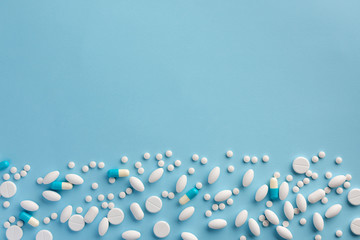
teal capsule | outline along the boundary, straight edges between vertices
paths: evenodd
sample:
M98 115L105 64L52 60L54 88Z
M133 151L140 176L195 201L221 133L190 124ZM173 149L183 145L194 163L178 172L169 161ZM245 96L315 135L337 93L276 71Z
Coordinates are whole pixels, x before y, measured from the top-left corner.
M270 181L270 189L269 194L270 192L270 198L271 200L275 200L279 198L279 193L278 182L276 178L271 178Z
M30 224L31 226L35 227L39 226L39 221L31 215L23 211L23 212L20 213L19 218L21 220L26 223Z
M53 190L70 190L74 187L73 186L71 183L65 182L56 181L51 183L50 188Z
M195 187L191 189L190 189L186 194L179 199L179 203L182 205L186 204L188 202L195 197L198 193L199 192L197 188Z
M0 170L3 170L9 167L10 163L10 161L8 160L4 160L0 162Z
M129 176L129 170L127 169L111 169L109 170L108 170L107 174L109 178L112 177L116 178L121 177L125 177Z

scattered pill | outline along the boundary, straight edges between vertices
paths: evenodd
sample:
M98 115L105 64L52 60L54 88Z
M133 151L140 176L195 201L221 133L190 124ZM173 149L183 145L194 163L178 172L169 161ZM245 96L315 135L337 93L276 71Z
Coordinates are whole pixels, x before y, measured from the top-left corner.
M299 222L301 225L305 225L307 221L306 220L305 218L301 218Z
M262 161L266 163L267 162L269 161L269 156L268 155L264 155L262 158Z
M295 186L293 188L293 192L295 193L299 192L299 187Z
M219 205L217 204L213 204L212 206L212 210L215 211L217 211L219 209Z
M132 213L135 219L139 221L143 219L144 217L144 213L142 209L138 203L132 203L130 206L130 210Z
M318 231L322 231L324 227L324 221L321 215L317 212L315 212L313 216L313 222L314 226Z
M351 181L352 178L351 174L346 174L345 178L346 176L346 181Z
M224 210L226 206L224 203L220 203L219 205L219 209L222 210Z
M168 236L170 232L170 226L167 222L163 221L159 221L156 223L155 224L153 228L153 231L156 237L160 238L164 238Z
M215 183L218 179L220 175L220 168L218 167L214 167L210 172L208 176L208 183L211 184Z
M172 155L173 154L171 150L167 150L165 154L166 156L166 157L170 158Z
M325 217L328 218L332 218L339 214L342 209L342 205L340 204L335 204L330 207L329 207L325 213Z
M338 194L342 194L343 192L343 188L339 187L336 189L336 193Z
M48 224L49 224L51 220L50 219L49 217L45 217L43 220L43 223L47 225Z
M304 174L308 170L310 166L309 162L306 158L302 157L297 157L293 162L292 166L294 171L299 174Z
M191 175L193 175L195 173L195 169L191 167L191 168L188 169L188 173Z
M254 164L258 162L258 158L256 156L252 156L254 157L251 157L251 162Z
M169 199L173 199L175 196L176 195L172 192L169 192L168 197Z
M226 152L226 157L230 158L233 157L233 152L230 150Z
M10 170L11 173L14 174L17 172L17 168L15 167L11 167Z
M310 179L306 177L306 178L303 179L303 183L306 185L310 183Z
M312 179L316 180L318 177L318 173L314 172L311 177L312 177Z
M101 207L102 208L104 209L108 208L108 203L106 202L102 202Z
M92 208L91 206L85 215L84 218L85 223L89 224L92 223L97 216L99 212L99 210L96 206L92 206Z
M255 200L258 202L262 201L267 195L268 194L268 190L269 188L267 184L265 184L261 186L257 191L255 195Z
M223 190L219 192L215 195L214 200L217 202L221 202L225 201L229 198L231 197L232 193L230 190Z
M254 177L254 173L253 169L249 169L244 175L242 181L243 188L244 187L248 187L252 182Z
M180 160L176 160L174 163L175 167L180 167L181 165L181 161Z
M7 173L6 173L3 175L3 179L6 181L10 179L10 175Z
M279 198L279 190L277 178L274 177L270 179L270 186L269 195L271 200L275 200Z
M239 188L235 188L232 190L233 194L234 195L238 195L240 192Z
M358 236L360 235L360 218L358 218L354 219L351 223L350 228L352 233Z
M101 169L103 169L105 167L105 163L103 162L99 162L98 164L98 168Z
M233 165L229 165L231 166L228 166L227 171L230 173L234 172L235 169Z
M56 213L52 213L50 216L52 220L56 220L58 218L58 214Z
M293 176L291 175L287 175L286 177L286 181L290 182L293 181Z
M251 159L250 156L246 155L245 157L244 155L243 161L246 163L250 162Z
M168 171L171 172L174 170L174 165L173 164L169 164L167 168Z
M43 184L43 178L39 177L38 179L37 177L37 184L40 184L38 185Z
M124 192L120 192L119 194L119 198L123 199L124 198L126 197L126 193Z
M343 160L342 159L341 157L337 157L335 160L336 165L337 164L341 164Z
M36 240L52 240L53 238L53 236L51 232L47 230L40 230L36 235Z
M163 157L162 154L158 153L155 158L157 158L155 159L159 161L162 160Z
M198 190L202 189L203 186L201 182L197 182L195 186Z
M182 210L178 217L179 221L184 221L188 219L194 214L195 210L196 209L192 206L191 206L189 207L188 207Z
M208 223L208 227L212 229L221 229L227 226L227 221L223 219L215 219L213 220Z
M49 201L59 201L61 199L61 195L58 193L54 191L50 190L45 190L47 191L43 191L42 196Z
M279 223L280 222L278 217L275 212L272 211L268 209L266 209L265 212L264 211L267 220L274 225L278 225Z
M325 178L328 179L332 178L332 173L330 172L326 172L325 174Z
M351 187L351 186L350 182L345 182L343 186L344 186L345 189L347 189Z
M140 167L137 172L138 172L138 174L142 175L145 171L143 167Z
M112 200L114 199L114 194L113 193L109 193L107 196L107 199L111 201Z
M202 166L203 165L207 164L208 160L206 157L202 157L204 158L201 158L200 163L201 161Z
M83 208L81 207L77 207L76 209L76 213L80 214L81 213L83 212Z
M207 217L211 217L212 216L212 212L209 210L208 209L205 213L206 218Z
M302 194L298 193L300 194L297 194L296 200L296 204L299 209L301 212L305 212L307 208L307 203L305 198Z
M338 236L338 238L342 237L343 233L341 230L337 230L335 234L337 238Z
M155 213L159 212L162 208L162 202L160 198L156 196L151 196L146 200L145 204L146 210L151 213Z
M235 220L235 226L238 227L242 226L246 221L248 216L248 214L247 210L243 210L239 212Z
M137 191L139 192L143 192L145 189L144 185L140 179L135 177L130 177L129 181L131 186Z
M89 171L89 167L86 165L85 164L82 168L82 172L87 173Z
M96 183L92 183L91 188L94 190L98 189L98 183L94 182Z
M22 239L23 235L23 231L19 226L13 225L8 228L7 227L6 234L7 239L12 240L18 240Z
M294 217L294 209L292 204L288 201L286 201L284 205L284 213L288 220L292 220Z
M141 167L142 167L142 163L138 161L139 162L136 162L134 166L136 167L134 168L138 168L137 169Z
M324 151L320 151L318 154L318 156L320 159L325 158L325 152Z
M287 227L282 226L278 226L277 225L276 230L279 235L280 236L284 239L285 239L289 240L293 238L293 236L289 229L285 228Z
M321 199L321 203L324 204L326 204L328 202L328 198L326 197L325 197Z
M281 200L285 200L287 198L289 191L289 184L287 182L283 182L280 186L279 191L279 199Z
M267 207L269 208L273 206L273 202L271 201L267 201L266 204Z
M254 236L259 236L261 232L260 233L260 228L257 222L252 218L250 218L248 222L249 228L251 232ZM263 224L265 222L264 220Z
M39 226L39 221L35 218L29 214L23 211L23 212L20 213L19 218L21 220L25 223L27 223L32 226L35 227Z
M133 192L132 188L126 188L126 190L125 191L127 195L133 194L131 193Z
M147 160L150 158L150 153L146 152L143 157L146 161Z
M360 189L358 188L353 188L355 189L350 190L347 197L349 203L354 206L359 206L360 204Z
M123 156L121 159L122 164L123 163L127 163L128 161L128 157L127 156Z
M135 240L140 238L141 237L141 233L137 231L133 230L130 230L123 232L121 236L122 236L123 239L128 240Z
M73 209L71 205L66 206L64 209L63 209L61 214L60 217L60 222L62 223L66 223L64 222L68 221L72 214L72 211Z
M79 185L83 184L84 180L79 175L75 174L67 174L65 177L66 180L70 183L74 185Z
M168 191L163 191L162 193L162 197L165 198L169 197L168 196Z
M59 171L51 171L53 172L49 172L44 178L42 183L45 184L49 184L53 182L59 177L60 173Z
M312 177L312 173L313 174L311 170L307 170L305 174L307 177Z
M20 202L20 206L25 210L31 212L37 211L39 209L39 205L33 201L29 200L24 200Z
M318 234L315 236L315 240L321 240L322 239L321 235Z
M107 218L105 216L100 222L98 228L98 232L100 236L104 236L107 232L109 227L109 222Z
M122 223L124 219L124 215L123 211L119 208L114 208L110 210L107 215L107 218L110 224L117 225L121 224Z
M318 156L313 156L312 158L312 162L315 163L317 163L319 160Z

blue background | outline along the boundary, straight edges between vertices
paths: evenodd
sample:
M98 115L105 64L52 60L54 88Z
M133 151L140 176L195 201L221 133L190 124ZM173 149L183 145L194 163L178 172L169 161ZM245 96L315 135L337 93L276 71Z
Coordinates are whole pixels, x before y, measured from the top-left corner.
M133 164L140 159L143 163L146 173L139 178L146 180L149 174L156 166L155 154L170 149L175 153L165 164L173 163L176 158L182 160L182 166L171 173L166 172L159 183L146 186L146 192L133 194L122 200L116 197L114 203L125 211L126 219L120 226L111 226L104 239L119 239L123 231L133 229L141 231L144 239L153 239L152 226L158 220L167 220L173 229L168 239L179 239L182 231L193 232L200 239L218 239L222 236L237 240L243 233L251 239L247 226L235 230L234 219L239 210L248 209L251 217L256 218L265 210L265 201L255 204L253 198L258 187L268 180L275 171L281 171L281 182L291 170L291 162L296 156L303 155L309 158L323 149L328 156L316 164L312 164L311 169L319 173L319 179L300 190L304 195L327 184L323 174L328 170L336 174L352 173L352 186L359 187L360 99L360 28L359 1L212 1L142 1L57 1L7 1L0 1L0 145L1 159L9 158L18 169L28 162L32 169L26 178L17 182L18 192L12 200L10 209L0 208L0 223L19 212L18 203L24 199L34 199L41 205L36 217L40 220L70 203L75 207L82 206L85 211L94 204L101 205L94 199L90 205L84 202L84 196L112 192L117 194L129 186L126 178L111 185L106 182L105 171L111 167L128 167L137 176ZM143 221L135 223L129 211L129 204L137 200L142 206L147 196L160 194L162 190L174 191L176 179L191 166L196 169L195 175L189 177L189 187L199 181L205 182L210 169L217 165L222 166L221 179L211 187L205 184L199 196L190 203L196 207L195 215L186 222L178 223L177 217L182 208L177 205L178 196L173 200L163 200L164 208L159 214L146 213ZM295 239L313 239L316 233L312 225L311 216L315 210L323 213L333 203L343 203L341 215L326 221L322 239L334 239L337 228L343 230L345 239L360 239L350 234L349 223L353 218L360 217L358 208L350 207L346 200L346 191L339 196L332 192L327 205L318 204L311 206L306 213L295 217L290 226ZM82 175L87 182L75 190L63 194L63 201L51 204L42 199L41 192L46 188L35 183L36 178L52 170L60 170L63 176L70 172L80 173L80 168L91 160L105 161L106 169L92 170ZM210 219L204 218L204 212L211 207L211 203L202 201L203 194L239 186L243 173L251 167L255 169L255 181L234 198L234 205L214 214ZM56 239L97 239L97 223L107 212L102 209L98 218L81 232L75 234L57 220L36 229L24 226L25 239L33 239L38 229L50 229ZM207 221L219 217L226 218L229 223L227 228L217 231L208 231ZM260 156L270 154L270 163L245 164L240 160L246 154ZM210 159L204 167L189 160L193 152ZM261 239L277 239L273 226L262 229ZM282 203L278 202L273 208L283 220ZM338 155L343 157L344 163L337 167L333 161ZM69 161L75 161L77 166L73 171L65 168ZM234 151L233 159L226 159L224 155L229 148ZM229 164L235 165L235 173L227 174L226 169ZM96 180L100 186L96 191L90 190L90 184ZM303 215L309 222L302 228L298 222ZM152 156L150 160L142 161L142 154L148 151ZM119 161L125 154L130 161L124 166ZM295 195L290 193L288 200L294 201ZM0 228L1 239L6 229ZM296 176L295 180L301 180L304 176Z

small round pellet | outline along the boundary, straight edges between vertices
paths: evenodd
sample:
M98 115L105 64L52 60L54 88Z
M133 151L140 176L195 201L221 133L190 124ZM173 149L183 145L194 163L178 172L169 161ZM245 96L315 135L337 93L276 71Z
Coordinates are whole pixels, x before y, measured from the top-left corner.
M108 180L110 184L111 184L115 183L116 179L114 177L110 177Z
M312 172L311 170L307 170L305 174L307 177L311 177L313 173Z
M107 196L107 199L111 201L112 200L114 199L114 194L113 193L109 193Z
M250 162L251 159L250 156L246 155L245 157L244 155L243 161L246 163Z
M227 205L231 206L232 205L233 205L234 200L231 198L230 198L226 201Z
M102 208L104 209L108 208L108 203L107 202L103 202L101 205Z
M318 154L318 157L321 159L325 157L326 155L324 151L320 151Z
M226 206L224 203L220 203L219 205L219 209L222 210L224 210Z
M325 174L325 178L328 179L332 178L332 173L330 172L326 172Z
M206 193L204 196L204 200L206 201L210 200L211 197L210 194Z
M11 167L10 170L11 173L13 174L17 172L17 168L15 167Z
M343 186L344 186L345 190L346 189L350 188L351 185L350 182L345 182Z
M340 195L341 194L343 193L343 188L342 187L338 187L336 190L336 193Z
M267 162L269 161L269 156L268 155L264 155L262 158L262 161L266 163Z
M76 209L76 213L80 214L81 213L83 212L83 208L81 207L77 207Z
M91 187L94 191L95 190L98 188L98 183L94 182L96 183L92 183Z
M326 197L325 197L321 199L321 203L324 204L326 204L328 202L328 198Z
M341 230L337 230L335 234L337 238L338 236L338 238L342 237L343 233Z
M227 151L226 156L226 157L230 158L233 157L233 153L231 150Z
M258 162L258 158L255 156L254 156L251 158L251 162L254 164Z
M99 194L97 198L99 202L100 201L104 201L105 197L103 194Z
M16 220L17 219L13 216L9 217L9 220L7 220L11 223L14 223Z
M37 178L37 184L39 184L39 185L43 183L43 179L44 178L41 177Z
M207 164L208 160L206 157L202 157L204 158L201 158L200 163L201 161L202 166L203 165Z
M247 239L246 236L242 235L241 237L240 235L240 240L246 240Z
M94 161L92 161L89 163L89 167L92 168L92 169L96 167L97 163Z
M194 161L198 161L199 159L199 155L197 154L193 154L192 157L193 162Z
M159 160L158 162L158 166L161 167L162 167L166 164L165 163L163 160Z
M145 171L144 168L140 167L137 172L139 172L137 173L141 175L144 174Z
M146 152L143 156L144 159L147 160L150 158L150 153Z
M116 206L115 205L113 202L109 202L108 204L108 208L111 209L112 209Z
M285 221L282 222L282 226L284 227L288 227L289 226L289 222L285 220Z
M16 180L20 180L21 177L19 173L15 173L14 176L15 181Z
M86 165L85 164L82 168L82 172L86 173L87 172L89 171L89 167Z
M327 187L325 187L324 190L326 194L329 194L331 192L331 188Z
M212 216L212 212L209 210L208 209L205 213L206 218L207 217L211 217Z
M170 173L171 172L174 170L174 165L173 164L169 164L167 167L167 169Z
M229 165L231 166L228 166L227 171L230 173L234 172L235 169L233 165Z
M295 186L294 186L292 190L293 190L294 194L295 193L299 192L299 187Z
M261 214L261 216L260 214L258 218L260 222L262 222L266 219L265 216L266 215Z
M202 189L203 186L201 182L197 182L195 186L198 190Z
M119 194L119 198L122 199L126 197L126 193L124 192L120 192Z
M45 224L49 224L50 222L50 218L49 217L45 217L43 220L44 225Z
M3 204L4 209L5 208L9 208L10 206L10 202L8 201L4 201Z
M20 176L23 177L27 176L27 172L25 170L21 170L23 171L20 171Z
M54 212L54 214L53 212L50 216L52 220L56 220L58 216L58 214Z
M267 201L266 204L267 207L269 208L273 206L273 202L271 201Z
M336 165L337 164L341 164L343 160L342 159L341 157L337 157L335 160Z
M23 169L27 172L29 172L31 168L32 167L28 164L24 165Z
M300 213L300 212L299 208L294 208L294 214L296 215Z
M169 197L168 196L168 191L163 191L162 193L162 197L165 198Z
M3 175L3 179L6 181L10 179L10 174L6 173Z
M307 221L305 218L301 218L299 222L301 226L302 225L305 225Z
M121 159L122 164L123 163L127 163L128 161L128 157L127 156L123 156Z
M6 221L6 223L5 221L3 225L5 229L9 228L11 226L10 222Z
M273 176L278 179L279 177L280 179L281 174L280 176L280 172L275 172Z
M319 160L318 156L313 156L312 158L312 162L315 163L317 163Z
M172 155L173 154L171 150L167 150L165 154L166 156L166 157L170 158Z
M89 195L88 194L85 198L85 202L89 203L90 202L92 201L92 197Z
M303 181L304 184L306 185L310 183L310 179L308 178L304 178Z
M286 181L289 182L293 181L293 176L291 175L287 175L286 177Z
M298 187L301 188L305 185L304 184L302 181L298 181L297 184Z
M22 220L18 220L20 221L17 221L16 225L21 228L22 226L23 228L24 222Z
M321 240L322 239L321 235L318 234L315 236L315 240Z
M134 166L136 167L134 168L138 168L137 169L141 167L142 167L142 166L141 162L137 161L139 162L136 162Z
M127 195L129 195L133 193L133 192L132 188L127 188L125 191Z
M180 160L176 160L174 164L176 167L182 166L181 165L181 161Z
M316 180L318 177L318 173L314 172L311 177L312 177L312 179Z
M172 192L169 192L168 197L169 199L173 199L175 196L176 195Z
M269 225L269 221L268 220L264 220L262 223L262 224L264 227L268 227Z
M347 181L351 181L352 177L352 175L348 174L346 174L346 179Z
M219 205L217 204L213 204L212 206L212 210L215 211L217 211L219 209Z
M158 161L162 160L163 157L162 154L159 153L155 155L157 156L155 157L157 161L158 159Z
M189 168L188 171L189 174L192 175L195 173L195 169L193 168Z
M99 162L98 164L98 168L101 169L103 169L105 167L105 163L103 162Z
M239 194L240 191L239 188L235 188L232 190L233 194L234 196L235 194L235 196Z

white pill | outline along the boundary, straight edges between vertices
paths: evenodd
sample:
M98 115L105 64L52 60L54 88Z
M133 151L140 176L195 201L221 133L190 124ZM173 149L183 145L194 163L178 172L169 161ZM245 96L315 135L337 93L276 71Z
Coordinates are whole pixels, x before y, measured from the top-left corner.
M21 177L19 173L15 173L14 175L14 179L17 180L19 180Z
M197 182L195 186L198 190L202 189L203 186L201 182Z
M91 187L94 191L95 190L98 188L98 183L94 182L96 183L92 183Z
M195 169L191 167L191 168L188 169L188 171L189 175L193 175L195 173Z
M197 154L193 154L192 157L193 162L194 161L198 161L199 159L199 155Z
M307 177L311 177L313 173L312 172L311 170L307 170L305 174Z
M145 189L144 185L140 179L135 177L130 177L129 181L131 186L136 190L140 192L143 192Z
M306 222L307 222L305 218L301 218L299 222L301 224L299 225L303 225L302 226L306 224Z
M17 172L17 168L15 167L11 167L10 170L11 173L13 174Z
M23 235L23 231L22 230L19 226L13 225L8 228L7 228L6 232L6 236L8 240L18 240L22 239Z
M163 221L159 221L154 225L153 230L154 234L159 238L164 238L168 236L170 232L170 226L167 222Z
M148 212L149 211L151 213L156 213L160 211L162 207L162 202L160 198L156 196L152 196L148 198L145 203L145 206Z
M98 228L98 232L100 236L104 236L107 232L109 227L109 222L107 218L105 216L100 222Z
M111 201L112 200L114 199L114 194L113 193L109 193L107 197L107 199Z
M324 197L321 201L322 204L326 204L328 202L328 198L326 197Z
M325 187L324 190L326 194L329 194L331 192L331 188L327 187Z
M103 169L105 167L105 163L103 162L99 162L98 164L98 168L101 169Z
M163 176L164 170L163 168L158 168L152 172L149 177L148 180L149 183L153 183L157 181Z
M128 157L127 156L123 156L121 159L122 164L123 163L127 163L128 161Z
M300 211L298 208L294 208L294 214L297 215L301 212Z
M7 222L4 222L3 226L5 227L3 228L7 228L6 229L10 227L11 226L10 222L6 221Z
M264 162L268 162L269 160L269 156L268 155L264 155L262 158L263 163Z
M110 177L108 180L109 183L111 184L115 183L116 179L114 177Z
M52 220L56 220L58 216L58 214L56 213L52 213L50 216Z
M122 210L118 208L113 208L108 212L107 216L109 223L113 224L114 225L118 225L122 223L124 219L124 214Z
M126 240L136 240L140 238L141 237L141 233L137 231L133 230L129 230L122 233L122 238Z
M289 186L287 182L283 182L280 186L279 191L279 196L280 200L285 200L288 195L289 191Z
M324 151L320 151L318 154L318 157L321 159L325 157L326 155Z
M169 192L168 197L169 199L173 199L175 196L176 195L172 192Z
M83 184L84 180L79 175L75 174L67 174L65 177L66 180L71 183L75 185L79 185Z
M273 202L271 201L267 201L266 204L267 207L269 208L273 206Z
M316 180L318 177L318 173L317 174L316 172L312 173L312 177L311 175L312 179Z
M20 171L20 176L23 177L27 176L27 172L25 170L21 170L23 171Z
M124 192L120 192L119 194L119 198L123 199L124 198L126 197L126 193Z
M208 183L211 184L215 183L219 177L220 175L220 167L216 166L218 167L214 167L210 172L208 176Z
M350 190L348 194L347 198L350 204L356 206L360 205L360 190L359 188L355 188L351 190Z
M116 205L112 202L109 202L108 207L109 209L113 209L115 206Z
M159 168L160 167L164 167L165 163L163 160L159 160L158 163Z
M335 160L336 165L337 164L341 164L343 160L342 159L341 157L337 157Z
M54 191L50 190L45 190L47 191L43 191L42 196L49 201L59 201L61 199L61 195L58 193Z
M230 158L233 157L233 152L230 150L226 152L226 157Z
M310 165L309 161L304 157L297 157L293 162L292 166L294 171L299 174L304 174L309 169Z
M227 171L230 173L234 172L235 169L233 165L229 165L231 166L228 166Z
M290 182L293 181L293 176L291 175L287 175L286 177L286 181Z
M281 175L280 172L275 172L273 176L275 177L273 178L278 178L276 179L280 178Z
M70 161L67 166L68 166L69 169L73 169L75 167L75 163L72 161Z
M50 218L49 217L45 217L43 220L43 223L47 225L48 224L50 223Z
M288 201L286 201L284 205L284 213L288 220L292 220L294 217L294 209L292 204Z
M38 185L43 184L43 178L39 177L38 179L37 177L37 184L40 184Z
M81 207L77 207L76 209L76 213L80 214L81 213L83 212L83 208Z
M304 184L302 181L298 181L297 184L298 187L301 188L305 185Z
M186 175L182 175L182 177L181 175L177 181L176 186L176 192L178 193L182 192L185 188L187 184L187 177Z
M188 219L194 214L195 210L196 209L192 206L191 206L189 207L188 207L181 211L181 213L180 213L178 218L180 221L184 221Z
M63 223L64 223L69 220L69 219L72 214L72 209L73 209L71 205L69 205L65 207L62 212L60 216L60 222Z
M71 216L68 222L68 224L69 228L73 231L80 231L84 228L85 224L84 218L80 215L76 214L72 216Z
M351 181L352 177L352 175L350 174L346 174L346 181Z
M303 195L299 193L300 194L297 194L296 200L296 204L299 209L301 212L305 212L307 208L307 204L306 200Z
M202 166L203 165L207 164L208 160L206 157L202 157L204 158L201 158L200 163L201 161Z
M82 168L82 172L86 173L87 172L89 171L89 167L86 165L85 164Z
M144 159L147 160L150 158L150 153L146 152L143 156Z
M181 235L182 240L198 240L198 239L194 234L187 232L182 232Z
M16 217L13 216L9 217L9 221L10 223L14 223L16 219L14 218Z
M261 186L257 191L255 195L255 200L258 202L262 201L267 195L268 193L268 188L269 188L267 184L265 184Z
M246 155L245 157L244 155L243 161L246 163L250 162L251 159L250 156Z
M322 239L321 235L318 234L315 236L315 240L321 240Z
M332 218L339 214L342 209L342 205L340 204L335 204L333 205L327 209L326 214L325 212L325 217L328 218Z
M249 169L244 175L242 181L243 188L244 187L248 187L252 182L254 177L254 173L253 169Z
M10 179L10 175L7 173L6 173L3 175L3 179L6 181Z
M249 228L251 232L254 236L259 236L261 232L260 233L260 228L257 222L252 218L250 218L248 222Z
M104 201L105 197L103 194L99 194L97 198L99 202L100 201Z
M304 178L303 181L304 184L306 185L310 183L310 179L308 178Z
M28 164L24 165L23 169L27 172L29 172L31 168L32 167Z
M159 161L162 160L163 157L162 154L158 153L159 154L156 154L155 158L157 158L155 159Z
M231 190L223 190L219 192L215 195L214 199L216 202L220 202L225 201L229 198L230 198L232 194Z
M59 176L60 172L58 171L54 171L50 172L45 176L43 180L43 184L49 184L55 181Z
M281 226L277 226L276 229L276 230L279 235L280 236L285 239L288 239L289 240L293 238L293 236L291 232L285 227Z
M350 188L351 185L350 182L345 182L343 186L344 186L345 190L346 189Z
M161 195L162 195L163 198L167 198L168 196L168 191L163 191Z
M323 189L319 189L311 193L308 197L308 201L313 204L319 201L324 198L326 193L325 192Z
M89 195L88 195L85 197L85 201L88 203L92 201L92 197Z
M324 221L321 215L317 212L315 212L313 216L313 222L314 226L318 231L322 231L324 227Z
M339 187L336 189L336 193L338 194L342 194L343 192L343 188Z
M139 161L134 164L135 168L137 168L137 169L141 167L142 167L141 161L140 163Z
M222 210L224 210L226 206L225 205L224 203L220 203L219 205L219 209Z
M130 210L132 213L135 219L139 221L143 219L144 217L144 213L142 209L138 203L135 202L130 205Z
M294 194L295 193L299 192L299 187L295 186L294 186L292 190L293 190Z
M206 193L204 196L204 200L206 201L210 200L211 197L210 194Z
M350 228L353 234L357 235L358 237L360 234L360 218L358 218L354 219L351 223Z
M337 175L339 176L336 176L329 181L328 186L331 188L335 188L341 186L346 180L346 176L342 175Z
M20 206L27 211L33 212L38 210L39 209L39 205L33 201L29 200L24 200L20 202Z
M337 236L335 237L339 237L338 238L342 236L343 234L344 233L340 230L337 230L335 235Z
M207 217L211 217L212 216L212 212L209 210L208 209L205 213L206 218Z
M142 175L145 171L143 167L141 167L137 170L138 174Z
M172 156L172 154L173 154L171 150L167 150L165 154L167 156L165 157L169 157L168 158Z
M291 224L289 222L285 220L285 221L282 222L282 226L285 227L287 227Z
M263 215L260 215L258 219L260 220L258 221L262 221L261 222L265 220L265 218L266 220L265 215L261 214Z
M269 225L269 221L268 220L264 220L262 223L262 224L264 227L268 227Z
M319 161L319 160L318 156L313 156L312 158L312 162L315 163Z
M268 209L266 209L265 212L264 211L266 217L269 222L275 225L278 225L279 223L279 219L277 215L275 214L276 213Z
M180 160L176 160L174 163L174 164L176 167L180 167L181 165L181 161Z
M167 168L168 171L171 172L174 170L174 165L173 164L169 164Z
M52 240L53 238L53 236L51 232L47 230L41 230L37 233L36 238L36 240Z
M212 229L221 229L227 226L227 221L223 219L215 219L213 220L208 223L208 227Z
M215 211L217 211L219 209L219 205L217 204L213 204L212 206L212 210Z
M255 156L254 156L251 158L251 162L254 164L258 162L258 158Z
M102 208L104 209L108 208L108 203L107 202L103 202L101 205Z
M234 195L238 195L240 192L239 188L235 188L232 190L233 194Z
M332 173L330 172L326 172L325 174L325 178L328 179L332 178Z
M6 208L10 207L10 202L8 201L4 201L3 203L3 207Z
M230 198L226 201L227 205L233 205L234 201L232 198Z

